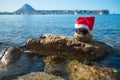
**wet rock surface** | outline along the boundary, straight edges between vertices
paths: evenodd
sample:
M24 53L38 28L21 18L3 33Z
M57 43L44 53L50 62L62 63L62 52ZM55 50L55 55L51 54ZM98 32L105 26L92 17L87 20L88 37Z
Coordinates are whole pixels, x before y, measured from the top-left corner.
M0 51L0 80L45 80L119 80L118 77L118 70L102 66L98 65L97 65L92 61L104 56L112 51L112 48L106 44L102 42L94 40L88 43L76 41L73 37L65 36L50 34L46 34L36 39L29 39L25 45L23 45L19 46L19 49L17 48L10 47L10 48Z
M116 74L112 69L104 67L98 67L94 65L90 66L89 65L81 64L80 62L73 60L74 61L70 61L70 63L68 63L67 67L69 74L69 75L68 79L71 80L83 80L81 79L86 80L91 80L89 79L94 80L116 80L116 75L115 77Z
M4 55L0 57L3 59L4 59L4 61L0 61L0 80L4 79L7 80L15 78L13 77L17 78L17 76L29 73L37 70L38 71L42 71L44 70L43 66L44 68L43 58L40 56L35 55L29 52L25 52L21 51L17 48L9 47L11 48L6 49L1 51L1 54L5 53L4 54ZM7 55L10 55L6 57L3 57ZM10 57L12 56L13 58ZM14 56L13 54L14 52ZM11 62L12 60L12 64ZM5 64L6 63L8 64Z
M17 48L11 47L9 48L4 50L0 52L0 58L1 62L5 64L6 65L12 64L13 63L19 60L22 52Z
M94 62L94 65L92 62L88 64L84 64L80 62L77 60L65 60L61 58L60 58L57 56L48 56L45 60L46 64L45 68L45 72L49 73L50 74L57 75L55 76L60 76L67 80L120 80L118 79L117 78L117 71L113 70L115 69L105 67L103 66L97 66Z

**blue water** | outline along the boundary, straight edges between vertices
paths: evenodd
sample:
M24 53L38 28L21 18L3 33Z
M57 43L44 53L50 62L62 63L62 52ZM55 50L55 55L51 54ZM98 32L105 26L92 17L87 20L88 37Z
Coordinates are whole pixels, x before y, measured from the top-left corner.
M6 48L12 46L16 46L20 45L24 43L30 38L36 38L43 34L48 33L52 33L64 35L71 36L73 36L75 30L74 25L74 23L77 17L81 15L0 15L0 49ZM104 65L120 69L120 15L94 15L95 17L95 22L94 26L93 33L95 39L103 41L110 45L116 49L116 51L111 53L111 54L107 56L103 59L97 62L99 63L103 65Z

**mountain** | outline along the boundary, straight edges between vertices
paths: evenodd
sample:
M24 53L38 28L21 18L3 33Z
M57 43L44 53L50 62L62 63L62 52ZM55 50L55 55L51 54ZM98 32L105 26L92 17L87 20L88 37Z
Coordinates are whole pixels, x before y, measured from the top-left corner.
M26 4L24 5L19 9L14 12L14 13L19 14L33 14L37 11L29 5L27 4Z
M47 14L50 15L48 14L52 15L51 14L55 15L55 14L59 15L64 14L74 14L72 15L77 14L101 14L99 15L103 14L101 15L105 14L109 14L109 10L35 10L35 9L31 7L31 5L26 4L24 5L19 9L12 13L0 13L1 14L11 14L9 15L13 14L22 15L20 14L27 15L25 14L30 15L28 14L33 15L34 14L35 15L39 15L39 14L43 15Z

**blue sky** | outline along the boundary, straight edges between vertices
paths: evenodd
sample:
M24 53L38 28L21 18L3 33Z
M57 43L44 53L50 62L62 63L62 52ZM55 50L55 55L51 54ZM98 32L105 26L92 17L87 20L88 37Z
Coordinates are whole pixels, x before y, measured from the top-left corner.
M64 9L71 10L75 9L84 10L97 10L106 9L110 10L110 13L116 13L120 14L120 0L0 0L0 12L5 12L3 11L12 12L23 6L23 5L27 3L28 4L29 4L34 8L37 10L66 10Z

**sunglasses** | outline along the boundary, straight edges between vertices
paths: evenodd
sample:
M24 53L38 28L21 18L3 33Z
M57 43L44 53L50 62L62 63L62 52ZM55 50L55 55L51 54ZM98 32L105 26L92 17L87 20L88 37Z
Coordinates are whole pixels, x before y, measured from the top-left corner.
M80 34L84 34L85 35L89 33L87 29L76 29L76 33Z

